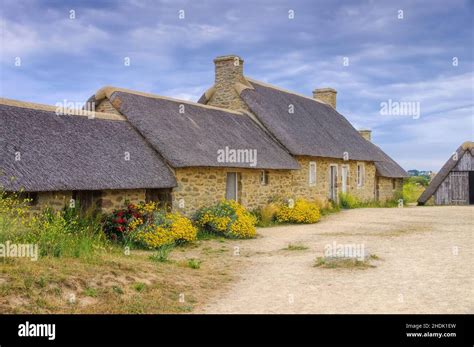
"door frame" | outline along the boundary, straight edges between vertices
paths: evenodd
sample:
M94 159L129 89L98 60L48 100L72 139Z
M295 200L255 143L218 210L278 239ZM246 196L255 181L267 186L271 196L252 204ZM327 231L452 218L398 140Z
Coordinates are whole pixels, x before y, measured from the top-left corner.
M348 188L350 187L349 182L350 182L349 177L350 173L350 169L349 165L345 164L342 164L341 167L341 192L344 193L348 194ZM344 171L345 173L345 178L344 175Z
M337 183L338 177L338 165L336 164L330 164L329 167L329 199L332 200L337 203L338 199L338 181ZM332 175L333 171L335 174L334 181L333 180L333 175ZM335 168L334 172L332 168Z

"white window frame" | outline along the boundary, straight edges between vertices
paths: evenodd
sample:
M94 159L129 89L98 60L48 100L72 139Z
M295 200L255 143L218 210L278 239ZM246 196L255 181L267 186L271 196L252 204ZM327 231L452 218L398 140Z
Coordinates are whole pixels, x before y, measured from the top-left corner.
M311 161L310 163L309 161L308 176L308 182L309 186L316 186L317 182L317 165L315 161ZM312 170L314 167L314 176Z
M360 188L364 186L365 184L365 163L361 162L357 162L356 175L357 184L357 188ZM361 168L359 172L359 167Z

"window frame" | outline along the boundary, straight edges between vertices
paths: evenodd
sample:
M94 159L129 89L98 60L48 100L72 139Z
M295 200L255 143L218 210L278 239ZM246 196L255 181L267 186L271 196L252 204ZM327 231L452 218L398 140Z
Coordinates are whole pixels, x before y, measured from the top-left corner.
M308 173L308 185L311 187L316 186L317 182L317 166L316 161L311 161L309 162ZM312 169L314 166L314 175L312 175ZM312 179L313 177L313 181Z
M260 185L263 186L267 186L269 183L269 172L266 170L261 170L260 173Z
M365 184L365 163L361 162L357 162L356 175L357 184L357 188L360 188L364 186ZM360 172L359 170L360 167Z

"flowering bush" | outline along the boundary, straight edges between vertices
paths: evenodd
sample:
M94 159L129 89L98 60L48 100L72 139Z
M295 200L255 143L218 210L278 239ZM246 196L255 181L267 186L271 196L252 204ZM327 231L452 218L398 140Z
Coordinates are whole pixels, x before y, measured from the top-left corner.
M276 218L279 223L316 223L320 218L320 211L317 204L308 202L307 200L302 199L298 199L292 208L286 205L282 205L276 214Z
M149 218L144 222L137 225L132 234L132 240L146 248L155 249L165 245L195 240L197 235L197 229L194 227L189 219L177 213L164 213L166 212L155 211L153 214L153 218Z
M158 248L164 245L169 244L195 240L198 230L194 227L189 219L177 213L167 213L158 210L156 203L150 202L151 203L129 204L126 209L118 210L114 211L106 220L104 229L109 237L114 240L127 243L131 242L150 249Z
M211 207L200 209L196 215L196 218L198 225L208 231L216 233L222 233L225 237L240 238L250 238L255 237L256 233L255 225L257 221L255 217L250 213L241 205L237 202L233 200L224 200Z

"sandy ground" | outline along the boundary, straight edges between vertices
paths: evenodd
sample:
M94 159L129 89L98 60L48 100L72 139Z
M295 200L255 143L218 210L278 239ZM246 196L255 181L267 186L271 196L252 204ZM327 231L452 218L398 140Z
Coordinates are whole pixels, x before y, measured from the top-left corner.
M260 238L249 241L234 241L232 247L239 246L235 264L239 269L238 281L208 301L206 305L194 312L203 313L474 313L474 276L473 257L474 235L474 207L464 206L447 207L414 207L383 209L354 209L332 215L313 225L287 226L259 229ZM365 250L381 259L370 261L376 267L365 269L321 268L313 266L315 259L324 254L324 246L334 242L341 244L353 243L364 244ZM289 243L307 246L306 250L283 250Z

